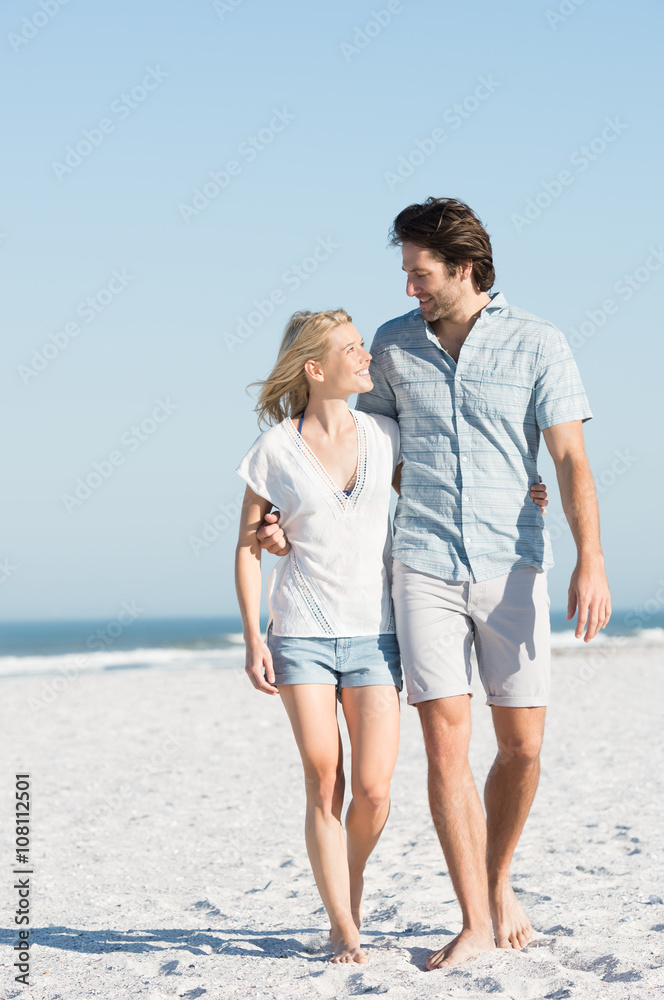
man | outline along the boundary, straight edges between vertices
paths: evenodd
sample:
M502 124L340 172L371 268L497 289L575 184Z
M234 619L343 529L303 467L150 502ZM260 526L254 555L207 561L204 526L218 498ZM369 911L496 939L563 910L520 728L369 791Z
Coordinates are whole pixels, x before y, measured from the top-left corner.
M534 932L509 883L510 863L536 792L550 673L550 637L546 571L553 563L540 507L526 504L530 484L538 481L536 460L541 432L555 464L564 509L579 553L569 588L568 619L577 613L576 636L588 642L608 623L611 608L600 543L597 501L583 442L582 422L592 417L578 371L564 336L553 325L507 303L502 293L489 294L495 279L490 238L474 212L461 200L432 198L403 210L395 219L391 243L401 246L408 295L419 300L419 308L380 327L371 348L373 390L361 397L357 407L399 420L403 463L393 549L393 599L409 702L418 707L428 759L428 786L431 812L464 918L461 934L427 959L428 969L457 965L493 948L522 948ZM468 762L470 731L470 650L473 642L497 737L498 752L484 789L486 820ZM284 541L276 523L260 529L265 547L278 552Z

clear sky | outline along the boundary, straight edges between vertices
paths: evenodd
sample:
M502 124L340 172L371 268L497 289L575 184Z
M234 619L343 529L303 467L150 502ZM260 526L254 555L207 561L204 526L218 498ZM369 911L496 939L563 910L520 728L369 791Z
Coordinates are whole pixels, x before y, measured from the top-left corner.
M0 376L4 415L0 618L115 616L123 601L136 601L149 615L234 614L233 562L240 481L233 469L258 433L247 384L267 373L291 311L345 306L369 343L379 324L410 309L398 251L387 247L388 226L401 207L430 195L462 197L476 210L492 235L498 289L510 301L556 323L571 339L595 416L585 428L591 464L600 485L604 545L616 607L637 607L653 596L664 573L659 498L662 492L662 296L664 269L661 102L662 7L656 2L521 2L454 4L409 0L369 3L248 0L87 4L77 0L7 0L0 15L5 153L2 166L3 362ZM550 514L557 565L549 576L553 607L564 605L573 552L547 457L541 464L552 495Z

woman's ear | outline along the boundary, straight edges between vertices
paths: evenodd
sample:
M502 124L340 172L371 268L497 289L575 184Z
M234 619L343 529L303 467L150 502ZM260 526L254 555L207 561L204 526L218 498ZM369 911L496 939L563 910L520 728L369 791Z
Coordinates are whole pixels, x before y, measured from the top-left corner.
M321 367L319 363L312 360L310 360L305 363L304 368L305 373L311 378L320 382L324 381L324 375Z

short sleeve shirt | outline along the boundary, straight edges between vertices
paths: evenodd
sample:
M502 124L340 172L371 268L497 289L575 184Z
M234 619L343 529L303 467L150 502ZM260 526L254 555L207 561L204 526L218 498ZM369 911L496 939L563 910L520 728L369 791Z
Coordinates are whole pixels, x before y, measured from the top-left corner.
M442 347L419 308L380 327L373 342L370 371L375 388L357 399L360 411L384 414L399 421L403 462L400 496L396 511L393 555L411 567L447 580L487 580L528 564L544 570L553 566L550 542L541 510L529 497L529 486L538 482L537 461L541 431L558 423L588 419L592 416L576 364L564 335L552 324L507 303L502 293L494 293L462 345L457 364Z
M289 554L279 559L268 580L268 600L273 634L287 636L350 637L395 632L391 595L391 552L392 532L390 518L391 484L399 456L400 440L398 424L389 417L352 412L356 423L358 450L357 482L348 496L329 476L289 418L260 435L236 470L255 493L272 503L280 512L280 520L291 546Z

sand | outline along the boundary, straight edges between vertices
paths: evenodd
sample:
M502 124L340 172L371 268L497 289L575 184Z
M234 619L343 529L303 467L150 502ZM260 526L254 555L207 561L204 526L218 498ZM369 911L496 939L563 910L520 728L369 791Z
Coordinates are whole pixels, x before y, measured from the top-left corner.
M120 670L77 676L53 687L53 677L3 678L2 719L3 945L13 945L13 782L16 769L31 771L33 784L33 939L30 988L14 983L11 947L3 947L0 997L69 998L97 997L192 998L334 998L380 993L396 1000L434 997L589 998L661 998L664 985L663 747L661 717L664 689L661 647L612 646L556 652L540 789L513 865L514 884L537 932L534 942L522 952L492 952L452 972L424 972L425 957L459 930L459 911L427 808L423 747L416 710L403 704L401 752L394 781L392 814L367 870L364 939L371 960L367 966L329 965L325 919L310 872L303 842L303 794L299 759L281 703L255 692L240 669ZM471 758L477 781L482 784L495 751L489 713L480 691L473 700L474 728Z

